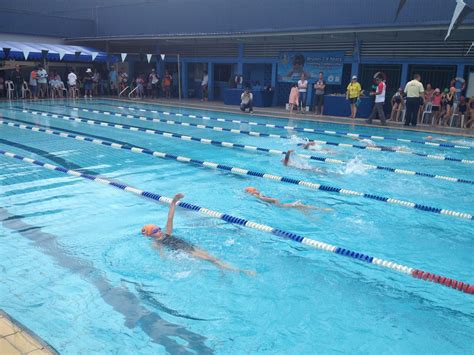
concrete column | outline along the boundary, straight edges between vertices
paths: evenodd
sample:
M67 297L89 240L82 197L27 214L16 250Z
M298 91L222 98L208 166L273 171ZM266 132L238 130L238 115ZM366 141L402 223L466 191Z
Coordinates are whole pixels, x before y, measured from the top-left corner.
M413 78L408 78L408 70L409 64L407 63L403 63L402 66L400 81L400 86L404 88L407 82Z
M214 98L214 63L210 62L208 64L208 98L209 100L213 100Z
M182 94L183 98L188 98L188 63L185 61L181 61L181 69L182 89Z

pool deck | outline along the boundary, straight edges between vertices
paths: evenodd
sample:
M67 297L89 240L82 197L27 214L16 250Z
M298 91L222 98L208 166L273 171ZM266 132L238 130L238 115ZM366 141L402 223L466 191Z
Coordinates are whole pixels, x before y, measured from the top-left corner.
M401 123L388 121L386 126L380 126L375 119L374 124L367 124L366 119L360 118L352 119L348 117L326 116L320 116L316 115L311 112L304 114L291 114L282 107L257 107L253 110L255 115L297 120L305 120L322 122L327 123L336 123L357 126L368 126L386 129L386 128L393 129L448 135L470 137L474 137L474 128L465 129L450 127L435 127L428 125L419 125L415 127L406 127ZM111 99L123 102L146 103L154 103L166 106L199 109L220 112L243 114L238 106L226 105L221 102L208 101L204 102L196 99L182 99L181 101L176 99L153 99L131 100L125 98L109 97L103 97L104 98Z
M0 309L0 354L5 355L18 355L22 354L35 355L55 355L59 353L42 340L30 330L15 320L6 313Z

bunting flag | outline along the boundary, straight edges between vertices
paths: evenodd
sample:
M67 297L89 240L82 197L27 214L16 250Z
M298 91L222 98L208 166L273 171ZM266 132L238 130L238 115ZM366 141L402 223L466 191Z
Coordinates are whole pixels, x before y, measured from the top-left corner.
M65 51L58 51L60 60L62 60L66 53L67 55L67 52Z
M457 29L458 26L464 21L465 17L471 13L474 9L474 1L464 0L456 0L456 6L445 38L445 42L449 38L453 30Z
M474 41L473 41L470 46L466 54L465 55L465 56L469 55L469 54L471 50L474 46Z
M165 54L162 54L160 55L162 60L164 61L165 57Z
M92 57L92 61L94 61L96 57L97 57L99 53L97 52L92 52L91 55Z
M148 63L150 63L152 56L152 54L146 54L147 59Z
M30 52L28 52L30 51L26 49L24 50L23 51L23 52L25 60L27 60Z
M124 62L127 56L127 53L121 53L121 58L123 63Z

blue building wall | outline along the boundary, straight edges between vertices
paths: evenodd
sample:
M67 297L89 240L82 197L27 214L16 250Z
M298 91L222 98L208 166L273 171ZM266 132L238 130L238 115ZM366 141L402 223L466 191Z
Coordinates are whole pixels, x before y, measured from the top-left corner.
M98 8L98 36L169 34L237 33L242 32L273 32L344 28L370 28L411 26L448 25L456 4L456 0L408 0L396 21L395 16L400 0L301 0L294 2L283 0L246 0L234 1L212 0L162 0L164 1L119 6ZM474 23L474 13L466 18L465 23Z

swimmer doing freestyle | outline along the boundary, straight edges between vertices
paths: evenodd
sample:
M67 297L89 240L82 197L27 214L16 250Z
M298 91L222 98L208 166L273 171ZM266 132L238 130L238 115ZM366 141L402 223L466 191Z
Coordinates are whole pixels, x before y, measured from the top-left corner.
M279 199L274 198L264 195L254 187L248 187L244 190L258 199L268 203L273 204L279 207L287 208L306 209L313 209L328 212L333 210L329 208L320 208L315 206L302 204L299 200L291 203L281 203Z
M288 166L289 166L303 170L308 170L319 173L327 173L327 170L314 167L304 166L296 164L296 165L292 163L292 161L290 159L291 154L295 151L293 150L288 150L285 155L284 159L282 161L283 165Z
M148 224L142 227L141 231L142 235L153 238L155 245L159 248L161 256L163 253L163 247L173 250L185 252L196 258L208 261L214 264L221 269L240 273L244 273L248 275L255 275L254 271L243 270L237 269L228 264L225 263L203 250L184 240L173 235L173 223L175 208L179 200L183 198L184 194L178 193L174 197L170 205L167 221L164 234L159 226L152 224Z

